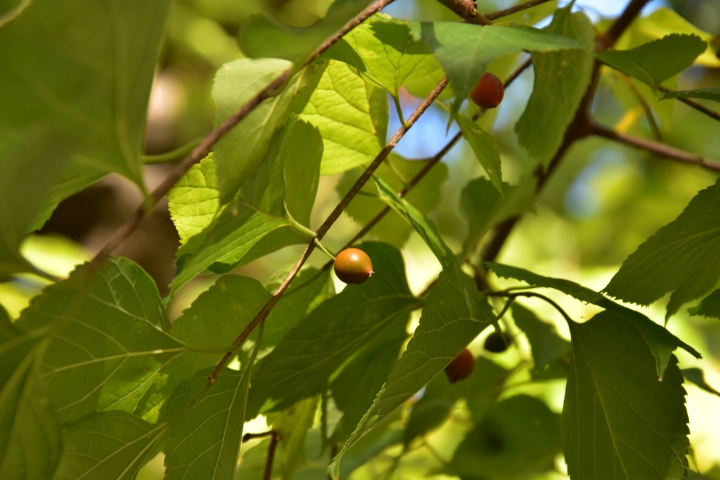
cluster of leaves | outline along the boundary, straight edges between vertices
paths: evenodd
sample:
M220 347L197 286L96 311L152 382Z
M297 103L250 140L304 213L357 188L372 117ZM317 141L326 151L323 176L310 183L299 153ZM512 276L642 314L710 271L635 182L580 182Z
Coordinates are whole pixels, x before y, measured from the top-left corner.
M633 49L596 52L593 25L585 14L562 7L545 30L514 23L483 26L453 22L405 22L378 14L360 24L306 66L306 61L323 40L361 10L367 1L337 1L322 21L304 31L283 29L260 16L247 24L238 37L246 57L220 67L212 90L218 126L288 69L292 77L213 146L213 152L190 169L168 194L171 215L183 243L176 255L177 273L164 300L149 275L128 259L113 257L97 268L79 267L70 277L49 285L14 322L0 309L0 479L134 478L145 463L163 451L167 478L259 478L270 438L240 456L244 422L263 414L281 440L273 474L283 478L322 478L329 463L332 476L344 478L387 446L401 445L405 453L446 420L459 400L464 399L473 425L441 471L464 478L524 478L553 468L554 457L563 452L572 478L682 479L687 474L688 430L682 374L673 353L678 347L699 358L698 352L644 315L609 298L646 306L671 292L668 318L687 302L705 296L692 313L720 318L720 266L716 252L720 242L720 182L697 194L680 216L638 247L601 294L572 282L497 263L475 266L527 284L507 292L481 292L464 267L476 259L476 247L496 225L532 209L539 181L530 172L550 166L590 85L597 60L655 89L693 63L708 47L696 34L672 33ZM0 218L0 271L5 276L38 270L18 253L22 239L43 224L59 201L113 171L127 177L146 192L141 175L142 142L148 98L170 0L118 2L35 0L0 26L0 104L23 106L0 111L0 197L4 206ZM460 252L451 250L426 215L436 206L448 168L439 163L424 180L422 193L398 194L428 163L390 155L346 213L365 224L386 206L396 215L376 235L380 241L359 244L372 258L376 273L368 281L335 294L328 269L302 269L282 297L272 297L289 267L264 285L252 278L229 274L234 268L293 244L311 244L317 236L309 223L321 175L343 173L337 191L349 192L363 169L385 149L390 97L398 104L401 91L426 97L445 76L451 84L440 97L488 176L469 181L461 193L461 209L470 229ZM563 415L556 415L539 399L523 395L499 399L510 371L481 356L470 379L452 386L440 372L483 331L499 321L516 298L533 294L528 288L553 289L603 310L584 324L568 319L571 344L522 304L512 304L513 324L526 335L533 353L532 380L568 377ZM496 58L530 51L535 72L535 88L515 131L533 160L525 180L513 186L503 181L501 154L494 136L474 121L463 102L479 77ZM442 271L427 295L411 294L400 249L415 231L441 263ZM165 305L188 282L205 273L224 274L170 325ZM239 333L273 300L274 307L242 345L232 345ZM717 89L668 93L666 97L720 99ZM213 371L228 350L235 353L234 367ZM419 323L408 342L407 326L413 311L421 311ZM507 297L504 309L492 297ZM402 406L414 404L404 420Z

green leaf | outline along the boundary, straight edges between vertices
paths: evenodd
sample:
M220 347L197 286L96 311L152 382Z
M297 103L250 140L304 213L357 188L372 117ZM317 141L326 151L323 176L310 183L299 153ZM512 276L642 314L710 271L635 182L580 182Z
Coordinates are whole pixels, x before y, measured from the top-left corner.
M3 159L0 163L0 275L6 275L33 271L33 267L20 255L19 248L22 240L34 227L34 221L42 212L48 199L47 194L49 188L58 178L70 159L71 150L62 143L63 139L60 135L51 135L43 131L28 131L19 139L6 142L0 130L0 155ZM0 72L0 84L4 73Z
M700 88L702 89L686 90L682 90L670 91L664 94L661 100L677 98L696 98L714 101L715 102L720 102L720 88Z
M374 178L382 200L409 223L426 243L444 267L454 264L456 260L454 255L450 248L445 244L433 223L405 199L399 197L389 185L379 178Z
M583 48L583 44L579 41L528 27L514 24L485 26L447 22L421 23L411 22L410 26L413 37L424 42L435 55L444 69L458 98L465 99L485 71L487 65L500 56L517 53L524 50L533 51L553 51L563 49L574 49ZM456 112L460 102L455 102Z
M116 172L128 178L143 188L141 164L148 101L157 59L171 2L167 0L154 1L132 0L109 4L92 0L81 0L70 3L59 0L37 0L30 3L20 16L0 29L0 58L4 59L0 75L0 104L14 107L1 109L0 124L4 125L0 138L0 146L17 133L41 124L65 134L65 141L53 145L62 152L71 147L75 154L72 161L84 172ZM39 157L29 153L25 160L43 169L51 157ZM46 137L41 143L53 144L53 137Z
M696 315L716 318L720 319L720 289L716 289L711 294L706 297L696 306L687 310L692 315Z
M486 327L495 321L495 316L485 297L480 293L472 280L460 270L456 263L449 263L441 273L435 286L431 289L418 326L403 355L393 368L385 385L366 414L331 466L332 473L337 475L340 457L366 434L380 424L438 374Z
M593 25L583 12L571 13L572 3L565 8L558 9L546 31L579 40L583 48L546 53L537 52L532 54L535 77L533 92L523 114L515 126L519 143L529 152L531 156L547 165L558 150L563 140L566 130L577 110L591 80L594 61L593 54L595 43Z
M661 326L653 322L643 314L618 304L601 294L569 280L541 276L520 268L499 264L492 262L487 262L487 266L500 277L517 279L534 286L556 289L581 301L597 305L618 315L633 324L646 341L656 360L656 369L658 377L662 377L674 351L678 346L697 358L701 358L700 354L693 348L685 343Z
M448 176L448 167L443 163L438 163L424 176L419 186L403 196L407 201L418 209L422 214L426 215L437 207L441 199L442 186ZM395 191L400 191L428 164L429 160L406 160L392 152L376 171L374 175L382 179ZM345 211L351 218L360 224L365 225L387 206L377 196L377 188L373 182L368 182L361 191L369 195L362 194L355 196ZM404 245L413 229L409 224L398 222L394 215L387 215L374 226L369 235L400 248ZM336 187L338 194L342 197L348 192L363 170L358 168L346 172L341 178Z
M163 330L166 322L160 297L153 281L139 266L124 258L111 258L90 277L84 269L76 270L69 279L46 288L42 294L34 299L15 324L20 331L29 332L34 328L53 326L39 361L39 373L51 399L59 420L63 423L72 422L97 411L120 410L131 412L154 381L162 376L164 369L172 367L173 363L196 354Z
M422 302L412 296L406 282L404 265L400 253L392 247L381 243L365 242L360 248L368 254L378 268L373 276L361 285L350 285L339 294L327 300L314 310L289 332L270 354L259 362L248 405L249 418L263 412L284 410L300 400L323 392L326 388L331 374L353 355L378 338L385 335L391 325L405 322L409 312L421 306Z
M681 372L685 380L689 381L707 392L715 395L720 396L720 393L707 383L705 378L705 374L703 370L699 368L690 368L686 369L682 369Z
M281 440L279 456L278 469L283 480L291 480L296 467L305 462L305 441L307 433L312 426L317 408L319 397L311 397L297 403L285 411L268 415L268 422L280 435Z
M44 480L51 477L60 457L61 448L60 427L49 398L37 371L37 356L39 347L32 348L33 343L19 351L6 343L0 345L0 362L3 367L3 377L7 376L0 392L0 478L8 479ZM12 343L18 346L18 341Z
M699 192L676 219L659 230L641 245L629 256L604 290L608 294L621 300L642 305L649 305L668 293L673 292L668 303L666 319L677 312L682 304L708 293L720 279L720 267L716 253L720 247L720 180L715 184Z
M531 346L534 362L534 370L539 371L567 354L571 347L570 343L558 336L554 327L549 324L542 321L530 310L515 302L512 306L512 312L515 323L526 335Z
M368 84L358 77L348 65L332 60L326 60L309 67L310 75L306 85L293 100L292 111L298 113L301 118L318 128L322 137L324 147L321 168L321 175L335 174L362 165L368 165L377 155L385 144L387 131L388 103L385 93L380 89Z
M283 227L287 227L283 237L273 239L270 251L295 243L309 240L311 232L307 228L299 226L299 221L308 221L312 204L316 195L319 178L317 173L322 152L318 130L306 122L293 118L275 133L262 161L258 164L253 176L247 181L241 194L219 214L215 220L201 233L191 238L177 253L178 272L171 283L172 295L181 287L208 268L217 273L224 273L232 269L268 234ZM260 244L264 249L260 252L267 253L268 244ZM298 215L299 220L290 215Z
M454 453L452 461L447 471L465 478L479 478L477 473L482 472L482 478L493 480L529 478L548 469L552 464L554 458L561 450L562 438L560 418L541 401L536 398L525 395L516 395L493 406L482 421L467 434Z
M402 347L407 337L406 324L398 322L389 327L387 332L381 337L372 342L368 347L343 368L339 375L331 381L330 388L337 407L342 413L342 417L333 432L332 437L335 443L342 442L348 438L369 408L398 358Z
M366 22L353 29L323 55L327 57L342 61L358 69L364 78L388 91L394 97L399 97L401 87L407 83L419 80L438 72L441 68L438 62L423 43L412 38L408 24L382 16L376 16L373 21Z
M682 376L677 366L677 359L672 356L661 382L657 378L652 355L642 337L624 318L611 311L603 311L584 324L570 323L573 348L571 371L568 379L563 414L563 429L566 461L571 478L676 479L684 478L687 468L688 422Z
M75 480L83 478L94 478L112 480L131 480L135 478L139 470L148 459L148 455L154 453L153 449L163 436L167 428L167 425L153 425L125 412L113 411L94 415L66 428L63 433L64 451L53 480Z
M611 49L599 54L598 58L603 62L620 71L639 80L648 85L653 89L657 89L662 82L676 75L690 66L697 57L705 51L707 44L700 37L693 35L670 34L660 39L645 44L630 50L623 51Z
M295 88L291 85L280 95L265 101L246 116L242 121L219 140L213 147L217 169L221 204L229 203L252 174L261 160L273 134L288 109ZM289 61L278 59L266 59L256 60L244 58L223 65L217 72L213 88L213 97L217 107L214 126L218 126L292 65Z
M210 288L201 294L193 303L172 325L171 334L180 341L195 348L204 349L215 349L219 352L225 347L229 347L242 330L248 325L267 302L272 297L255 278L232 275L224 275Z
M292 61L298 66L317 47L347 22L367 6L369 0L337 0L330 6L325 17L306 28L291 27L277 22L265 15L257 15L250 18L242 28L238 36L238 44L248 58L280 58Z
M405 430L404 443L409 446L413 439L426 433L441 425L449 415L454 404L461 398L465 398L472 415L474 421L479 422L483 418L502 392L502 386L511 372L484 357L477 357L471 375L461 382L451 384L445 375L441 374L436 376L428 385L422 397L412 408Z
M492 184L495 186L502 196L503 192L502 183L501 158L495 137L484 130L470 118L463 115L458 115L457 120L463 135L470 145L478 160L485 170Z
M490 229L502 222L526 212L533 211L537 179L532 176L515 187L506 183L502 184L503 191L502 196L498 191L487 179L481 177L470 181L461 192L460 203L460 208L468 224L468 235L463 244L463 250L467 255L475 247Z
M185 243L192 237L208 227L220 210L218 183L214 158L212 152L199 163L193 166L172 188L167 195L171 217L180 237L181 244Z
M11 21L21 14L24 9L29 5L31 0L6 0L0 4L0 27Z

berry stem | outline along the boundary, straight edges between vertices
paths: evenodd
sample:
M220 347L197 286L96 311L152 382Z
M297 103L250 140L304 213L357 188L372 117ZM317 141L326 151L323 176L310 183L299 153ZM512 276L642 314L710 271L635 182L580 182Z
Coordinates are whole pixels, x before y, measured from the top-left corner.
M325 247L317 237L315 237L314 240L315 243L320 249L322 251L327 255L334 261L335 261L336 257Z

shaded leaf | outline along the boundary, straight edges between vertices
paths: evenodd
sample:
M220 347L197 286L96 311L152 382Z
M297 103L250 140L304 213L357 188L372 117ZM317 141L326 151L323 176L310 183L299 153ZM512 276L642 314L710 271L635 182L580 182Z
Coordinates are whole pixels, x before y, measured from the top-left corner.
M454 107L456 112L461 101L467 97L484 72L488 64L500 56L516 53L524 50L535 51L552 51L562 49L573 49L582 48L583 44L578 41L529 27L514 24L485 26L447 22L421 23L411 22L410 26L413 37L424 42L435 55L444 69L459 100Z
M330 388L337 407L342 413L342 417L332 433L332 438L336 443L345 441L353 431L371 405L383 385L400 354L401 349L407 337L406 326L408 317L405 322L398 322L388 327L388 332L382 337L375 340L362 352L343 368L339 375L332 380Z
M318 46L363 9L368 4L370 0L338 0L331 4L325 16L308 27L298 28L281 24L265 15L257 15L250 18L241 29L238 36L238 44L248 58L279 58L289 60L299 64ZM267 40L272 37L271 43Z
M677 312L682 304L709 292L720 279L720 259L716 254L720 246L720 180L715 184L699 192L676 219L659 230L641 245L629 256L604 290L608 294L621 300L642 305L649 305L668 293L673 292L668 303L666 319Z
M391 325L397 322L405 323L409 312L421 306L422 302L412 296L406 282L404 265L399 252L386 244L366 242L360 247L370 256L374 264L380 266L372 277L360 285L350 285L339 294L322 303L289 332L270 354L260 361L251 391L248 409L250 418L262 412L283 410L300 400L320 393L326 388L330 375L354 354L361 350L375 339L385 335Z
M292 111L298 113L301 118L318 128L323 140L323 154L321 166L321 174L326 175L337 173L362 165L368 165L377 155L385 143L387 131L388 106L387 97L382 90L364 82L348 65L332 60L326 60L311 65L311 75L306 84L293 101Z
M252 111L236 126L225 135L213 146L216 164L221 203L225 204L230 202L238 191L251 175L261 160L275 130L288 109L295 88L291 84L281 95L266 100ZM244 58L223 65L217 72L213 88L213 97L217 107L215 121L216 128L255 95L273 81L293 64L285 60L264 58L260 60Z
M330 468L335 476L338 472L340 457L366 434L380 424L438 374L486 327L495 321L495 316L487 300L477 289L473 281L461 271L457 263L449 263L441 273L435 286L431 289L418 326L403 355L393 368L385 385L349 440L345 444L341 452L334 460Z
M716 289L709 295L703 299L701 301L698 305L687 310L692 315L696 315L716 318L720 319L720 289Z
M478 160L486 172L491 182L497 189L503 195L502 180L501 161L500 154L495 137L484 130L470 118L463 115L458 115L457 120L465 139L470 145Z
M496 480L531 478L535 474L545 471L551 466L555 457L561 450L561 428L559 416L551 411L544 403L536 398L525 395L516 395L491 407L483 420L467 434L454 453L452 461L447 471L465 478Z
M112 480L133 480L166 431L167 425L153 425L125 412L112 411L94 415L82 421L65 428L63 436L64 451L53 480L76 480L82 478L94 478Z
M47 135L39 143L56 146L60 153L72 148L75 168L80 174L96 179L98 174L116 172L128 178L143 188L141 164L148 100L161 41L171 2L167 0L154 1L134 0L113 3L82 0L70 3L59 0L38 0L30 3L20 16L0 29L0 58L4 59L0 75L0 104L11 106L0 111L0 122L4 127L0 133L0 146L20 132L42 125L48 127ZM38 156L38 152L27 152L23 160L41 169L54 163L54 155ZM56 130L64 133L62 142L54 142Z
M643 337L655 357L657 377L662 377L675 349L682 348L697 358L701 358L700 354L693 348L679 339L666 329L652 321L641 313L618 304L601 294L569 280L541 276L520 268L499 264L492 262L487 262L487 266L500 277L517 279L534 286L556 289L581 301L597 305L618 315L633 324Z
M448 176L448 167L442 163L437 163L421 180L419 188L414 188L403 197L422 213L426 215L440 204L442 186ZM401 191L411 179L427 165L429 160L406 160L392 152L376 171L374 175L382 179L395 191ZM377 188L374 182L368 182L361 191L369 195L362 194L355 196L345 211L351 218L364 225L372 219L386 206L377 196ZM413 229L409 224L398 222L394 215L387 215L374 226L369 235L400 248L404 245ZM339 181L336 188L338 194L342 197L347 193L363 171L359 168L346 172Z
M571 344L559 336L552 325L542 321L530 310L515 302L512 306L512 312L515 323L526 335L530 344L532 351L534 363L534 370L539 371L548 365L566 355L571 348Z
M642 337L624 318L610 311L603 311L584 324L570 323L573 348L571 370L568 380L563 413L564 451L570 477L616 478L631 479L642 478L677 479L684 478L687 469L688 419L685 407L685 391L682 386L682 378L674 355L670 360L662 380L658 381L652 355Z
M279 455L275 462L283 480L291 480L294 472L298 466L305 462L305 438L312 425L315 417L319 397L311 397L297 403L285 411L268 415L268 423L280 434Z
M715 102L720 102L720 88L700 88L702 89L686 90L682 90L670 91L664 94L661 100L680 98L696 98L714 101Z
M218 183L214 158L212 152L199 163L194 165L173 187L167 194L169 211L174 224L180 237L181 244L186 243L189 238L199 233L209 225L218 213L220 209Z
M444 267L448 266L456 262L454 255L447 245L445 244L433 223L405 199L398 197L391 187L382 180L376 177L375 180L381 199L409 223L425 242L435 255Z
M364 78L385 89L394 97L399 97L401 87L407 83L420 80L441 70L440 64L429 51L426 45L412 37L408 24L377 15L372 21L366 22L353 29L323 55L327 57L342 61L358 69Z
M689 67L697 57L705 51L708 44L695 35L683 35L674 33L632 49L624 51L611 49L597 55L601 61L620 71L641 81L654 89L658 88L662 82L674 76Z
M687 369L682 369L681 372L685 380L689 381L707 392L715 395L720 396L720 393L707 383L704 372L701 368L689 368Z
M503 191L502 195L487 179L481 177L470 181L462 190L460 200L460 208L468 225L468 235L464 242L463 247L464 252L468 253L475 247L488 231L496 225L504 221L521 214L533 210L534 204L537 179L532 176L515 187L506 183L502 184Z
M529 152L530 156L546 164L552 159L562 143L567 127L573 119L590 82L594 63L593 53L595 45L593 25L583 12L571 12L572 4L564 8L558 9L546 31L552 33L575 39L582 42L582 48L545 53L533 52L532 59L535 75L533 91L525 110L515 126L519 143Z

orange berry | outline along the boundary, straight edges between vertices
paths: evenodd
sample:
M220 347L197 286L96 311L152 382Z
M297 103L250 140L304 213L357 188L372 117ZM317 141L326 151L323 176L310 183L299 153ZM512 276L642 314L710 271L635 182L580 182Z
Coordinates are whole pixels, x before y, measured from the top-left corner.
M450 382L453 383L466 378L471 374L474 368L475 360L469 349L463 349L458 356L454 358L450 364L445 368L445 372Z
M484 73L470 95L471 99L479 106L486 109L497 107L502 101L504 94L504 87L502 81L496 76L490 73Z
M354 248L348 248L338 254L334 262L334 270L338 278L345 283L350 284L359 284L364 282L374 273L370 257L364 251Z

